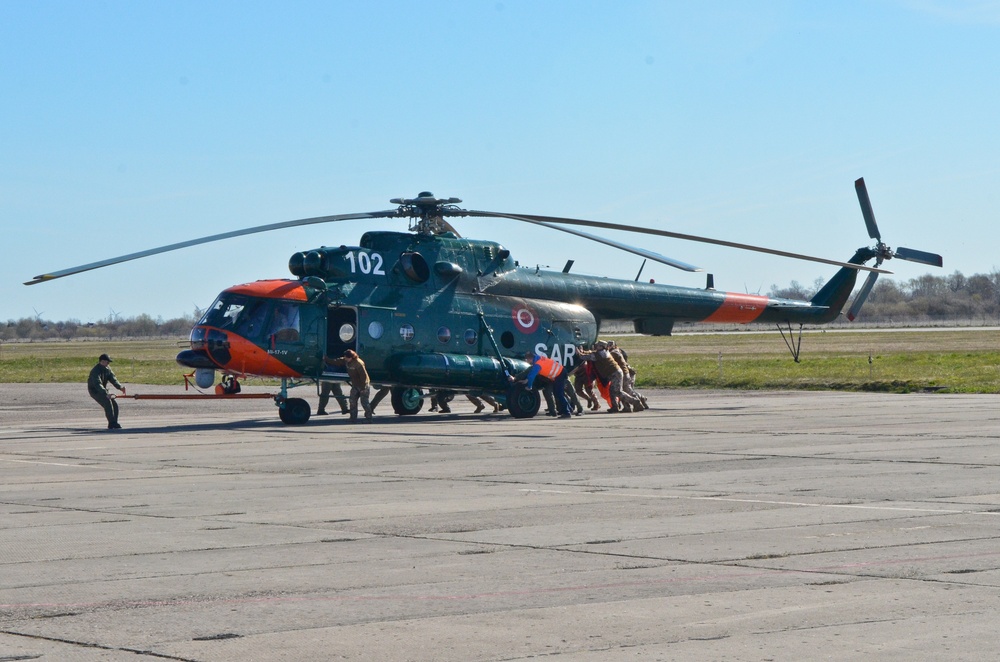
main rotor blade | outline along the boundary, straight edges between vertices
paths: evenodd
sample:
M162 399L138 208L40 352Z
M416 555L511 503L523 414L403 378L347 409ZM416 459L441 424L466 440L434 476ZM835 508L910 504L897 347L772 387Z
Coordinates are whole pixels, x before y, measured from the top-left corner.
M913 262L925 264L930 266L943 267L943 259L941 255L903 247L899 247L893 252L893 257Z
M603 222L525 214L512 214L496 212L474 211L461 211L460 215L501 218L542 223L557 223L615 230L681 239L776 255L780 256L850 268L863 271L892 274L891 271L865 265L839 261L751 245L661 230Z
M863 177L855 180L855 187L869 235L872 238L881 241L880 233L876 223L872 207Z
M870 273L866 279L856 298L852 304L847 316L850 321L854 321L872 289L878 276L878 273Z
M252 234L291 227L339 221L396 216L399 212L394 209L384 211L336 215L308 218L270 224L208 236L202 238L177 243L62 270L39 275L23 284L32 285L83 272L196 245Z
M661 255L657 253L580 231L555 225L545 222L534 220L524 217L517 217L511 216L510 218L557 230L595 241L628 252L683 270L691 272L700 272L704 269Z

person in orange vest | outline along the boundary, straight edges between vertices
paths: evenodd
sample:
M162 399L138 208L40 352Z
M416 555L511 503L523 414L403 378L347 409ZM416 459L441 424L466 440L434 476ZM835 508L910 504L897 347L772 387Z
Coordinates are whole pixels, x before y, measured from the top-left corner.
M528 389L532 388L536 378L540 378L552 384L552 390L555 397L559 418L572 418L570 406L566 396L566 385L568 378L568 372L560 362L529 351L525 356L525 360L531 363L525 377L519 380L526 384Z

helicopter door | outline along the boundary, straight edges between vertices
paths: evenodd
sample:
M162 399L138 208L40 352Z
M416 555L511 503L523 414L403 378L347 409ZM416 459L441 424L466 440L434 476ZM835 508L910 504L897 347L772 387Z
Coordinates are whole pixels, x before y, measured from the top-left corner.
M327 336L326 355L331 358L337 358L342 356L347 349L357 349L357 309L345 307L328 308L327 325ZM326 365L324 369L328 373L343 375L347 374L343 367Z

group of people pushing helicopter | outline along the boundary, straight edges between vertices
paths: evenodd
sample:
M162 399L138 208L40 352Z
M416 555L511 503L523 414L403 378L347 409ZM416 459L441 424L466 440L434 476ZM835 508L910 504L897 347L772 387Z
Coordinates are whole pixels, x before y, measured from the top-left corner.
M577 364L572 368L567 368L559 362L535 353L529 353L524 357L532 364L528 369L511 380L515 382L521 381L530 389L536 377L541 376L544 380L542 391L547 403L546 415L568 418L573 415L583 415L585 402L589 411L601 411L601 397L608 403L608 413L638 412L648 409L647 399L635 390L635 370L628 362L626 353L612 340L595 342L589 351L581 346L576 350Z
M528 352L523 356L530 365L527 369L509 378L512 383L522 383L530 389L539 385L546 402L546 415L564 418L582 415L585 410L598 411L602 409L601 398L607 402L609 413L639 412L649 408L646 397L635 391L636 370L628 363L627 354L612 340L594 342L590 350L580 347L576 349L577 364L569 369L559 361L534 352ZM493 413L503 410L505 406L487 395L467 395L468 399L476 406L475 414L482 412L487 404L493 406ZM453 395L447 392L432 393L430 411L452 412L448 405Z
M564 418L582 415L585 409L580 399L586 402L587 410L598 411L602 408L598 394L607 401L609 413L638 412L649 408L646 398L635 390L635 370L628 362L627 354L612 340L599 340L588 350L582 347L577 347L578 364L568 369L559 361L534 352L524 354L529 367L520 373L509 377L510 383L522 383L530 390L538 384L547 404L546 415ZM339 384L335 382L322 382L317 415L324 415L331 395L336 398L344 414L350 414L352 422L358 421L358 404L363 408L366 422L372 420L375 407L390 390L383 386L374 397L370 399L370 381L362 359L352 350L348 350L343 357L335 359L325 358L327 364L345 367L350 377L351 393L349 398L344 396ZM433 391L430 396L431 404L430 411L451 412L449 403L455 394L448 391ZM488 395L466 396L476 407L475 413L480 413L490 404L494 414L504 409L504 405Z

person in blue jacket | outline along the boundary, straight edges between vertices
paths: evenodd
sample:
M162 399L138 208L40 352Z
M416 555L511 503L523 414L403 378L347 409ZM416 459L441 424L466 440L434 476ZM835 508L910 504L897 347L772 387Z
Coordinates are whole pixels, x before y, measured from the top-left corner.
M523 382L529 389L533 388L536 378L540 378L545 381L551 383L559 418L572 418L570 406L566 396L566 385L568 377L568 372L560 362L533 352L527 352L524 359L532 364L522 378L517 380Z

